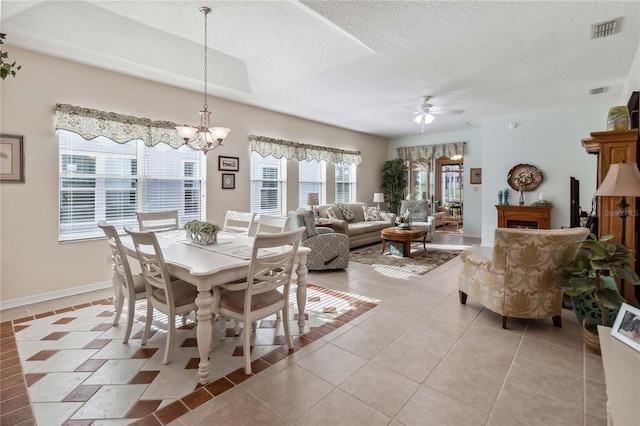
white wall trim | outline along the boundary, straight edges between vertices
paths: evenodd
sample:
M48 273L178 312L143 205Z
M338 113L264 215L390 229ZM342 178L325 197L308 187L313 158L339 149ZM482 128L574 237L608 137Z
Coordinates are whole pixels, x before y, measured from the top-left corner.
M0 301L0 311L4 310L47 301L70 296L103 289L113 287L112 281L105 281L92 284L52 292L44 293L32 296L4 301Z

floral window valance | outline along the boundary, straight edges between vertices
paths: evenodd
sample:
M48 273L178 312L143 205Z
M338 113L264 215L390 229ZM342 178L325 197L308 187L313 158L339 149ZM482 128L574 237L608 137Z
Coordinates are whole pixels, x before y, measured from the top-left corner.
M464 146L464 142L460 142L456 143L428 145L421 146L401 147L397 148L397 153L399 158L405 161L431 161L431 159L437 159L444 156L450 158L457 155L463 156Z
M328 163L342 163L359 165L361 162L361 152L319 146L255 135L249 135L249 139L251 146L251 150L256 152L263 156L271 155L277 158L297 159L298 161L309 160L325 161Z
M107 112L64 104L56 104L56 122L55 127L56 131L60 129L75 132L88 141L100 136L104 136L118 143L125 143L133 140L140 139L148 146L154 146L160 143L165 143L174 148L178 148L184 144L184 140L179 135L175 128L176 124L168 121L156 121L146 118L140 118L112 112Z

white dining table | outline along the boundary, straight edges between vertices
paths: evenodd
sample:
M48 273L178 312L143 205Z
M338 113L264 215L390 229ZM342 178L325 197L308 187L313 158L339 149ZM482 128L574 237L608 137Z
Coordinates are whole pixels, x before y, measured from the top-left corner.
M198 375L200 384L207 384L210 370L209 353L212 341L212 306L213 300L212 287L247 277L254 238L238 234L219 232L217 238L217 244L205 246L187 240L183 229L156 233L169 273L173 276L197 287L198 293L195 302L197 307L196 316L198 321L196 330L197 344L200 358ZM308 270L306 265L309 248L300 246L296 255L297 288L296 293L298 309L298 325L301 334L305 326L306 284ZM131 237L126 235L121 237L122 243L128 255L138 258Z

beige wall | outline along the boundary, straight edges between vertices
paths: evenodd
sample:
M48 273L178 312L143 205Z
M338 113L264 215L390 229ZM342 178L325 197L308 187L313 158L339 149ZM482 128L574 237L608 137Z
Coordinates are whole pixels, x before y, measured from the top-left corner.
M1 133L24 135L26 184L0 184L0 307L9 307L56 295L69 294L91 285L111 280L107 246L103 240L68 243L58 243L58 142L54 131L55 103L65 103L159 120L196 124L202 103L201 94L114 73L16 48L8 47L10 57L23 66L16 78L10 78L1 82ZM223 148L208 154L207 189L207 220L221 223L226 209L249 210L249 146L247 136L252 133L319 145L362 151L362 163L358 168L357 200L369 202L379 189L379 171L387 157L387 141L381 138L330 126L212 97L207 101L214 116L214 124L232 128ZM221 173L217 169L217 155L240 157L240 170L236 175L236 190L221 190ZM288 177L290 209L297 209L297 197L291 197L292 188L297 188L297 174L291 172Z

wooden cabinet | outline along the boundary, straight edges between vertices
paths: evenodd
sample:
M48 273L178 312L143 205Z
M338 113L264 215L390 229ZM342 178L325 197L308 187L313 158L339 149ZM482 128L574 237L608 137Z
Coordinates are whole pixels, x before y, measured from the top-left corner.
M508 205L496 205L498 213L498 228L514 228L537 229L550 229L550 207L540 207Z
M638 163L638 129L612 131L590 133L590 138L582 139L582 145L588 153L597 155L597 188L601 184L607 173L611 164L624 162L631 163ZM617 242L621 242L622 222L617 213L619 209L616 205L620 202L620 197L598 197L597 208L599 236L612 234ZM638 248L638 229L639 217L635 214L637 207L636 198L627 198L630 214L627 218L626 227L625 245L635 251L637 258ZM621 289L628 303L635 305L634 295L635 287L627 282L625 289ZM637 261L635 267L636 273L640 266Z

